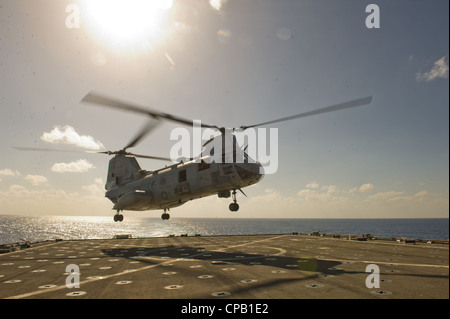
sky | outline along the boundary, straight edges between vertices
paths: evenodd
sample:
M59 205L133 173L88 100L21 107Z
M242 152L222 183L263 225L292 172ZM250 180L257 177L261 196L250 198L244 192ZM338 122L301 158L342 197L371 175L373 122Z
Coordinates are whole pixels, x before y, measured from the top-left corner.
M171 210L171 217L272 218L449 218L449 2L445 0L369 0L276 0L164 0L152 1L0 0L0 192L1 214L30 215L113 215L112 204L104 195L108 161L108 155L54 152L27 152L16 150L12 146L94 150L121 150L148 120L141 115L80 103L87 92L94 91L174 115L226 127L250 125L368 96L373 96L371 105L264 126L278 129L278 168L275 174L268 174L257 184L244 189L248 197L238 193L239 212L228 211L230 200L213 196L190 202ZM168 157L175 142L170 140L170 134L179 124L164 121L130 152ZM139 158L141 168L151 170L163 167L167 162ZM125 216L160 216L161 211L125 212ZM378 6L379 20L368 16L377 13L366 9L370 3ZM367 17L372 22L379 21L379 28L367 28Z

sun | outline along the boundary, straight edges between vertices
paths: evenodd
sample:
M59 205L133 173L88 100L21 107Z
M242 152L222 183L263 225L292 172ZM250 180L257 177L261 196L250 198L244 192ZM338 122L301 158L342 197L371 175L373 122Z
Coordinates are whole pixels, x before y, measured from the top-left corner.
M163 40L167 34L170 27L170 10L173 4L173 0L79 0L82 18L91 32L97 36L98 40L106 43L111 46L122 49L134 49L151 48Z

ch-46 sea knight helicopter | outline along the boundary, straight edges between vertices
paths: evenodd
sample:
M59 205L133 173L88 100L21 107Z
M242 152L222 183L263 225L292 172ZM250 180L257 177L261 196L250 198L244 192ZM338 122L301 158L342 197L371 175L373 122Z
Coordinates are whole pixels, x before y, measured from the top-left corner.
M136 158L144 158L170 161L170 158L135 154L126 151L133 147L154 128L162 120L172 121L185 125L195 126L194 121L165 113L152 110L135 104L114 99L91 91L80 102L95 104L145 115L150 117L149 121L125 147L118 151L83 151L71 150L68 152L100 153L110 155L115 155L109 162L105 196L114 203L113 209L117 211L113 221L123 221L122 211L163 210L162 219L166 220L170 218L169 209L180 206L188 201L212 195L217 195L221 198L228 198L232 196L232 202L229 206L230 211L238 211L239 207L236 196L236 189L246 196L242 189L258 182L264 177L264 171L262 165L248 156L246 148L241 148L237 142L235 133L244 131L251 128L359 106L365 105L371 102L372 97L367 97L265 122L231 129L200 123L201 128L216 129L218 134L203 144L202 152L198 156L152 171L142 170ZM47 151L67 151L54 149L22 147L15 147L20 150ZM223 150L217 150L217 145L221 145Z

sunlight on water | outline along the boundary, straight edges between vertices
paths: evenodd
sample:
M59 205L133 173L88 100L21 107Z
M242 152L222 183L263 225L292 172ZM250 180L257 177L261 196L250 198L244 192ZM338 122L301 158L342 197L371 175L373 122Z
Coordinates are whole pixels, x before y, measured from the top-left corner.
M130 234L134 237L160 237L175 234L185 233L186 230L174 223L155 218L127 218L126 222L118 223L114 222L110 216L101 217L97 216L49 216L39 217L17 216L0 216L0 243L10 243L20 241L22 238L32 242L38 241L60 239L108 239L120 234Z
M354 234L362 234L369 233L376 236L384 236L431 239L449 239L448 219L218 219L173 218L167 221L157 218L143 218L126 216L124 222L114 222L110 216L20 216L0 215L0 244L18 242L23 239L33 242L60 239L110 239L116 235L131 234L133 238L144 237L165 237L171 235L179 236L186 234L193 236L198 233L203 236L216 235L284 234L294 232L307 234L316 231L327 233Z

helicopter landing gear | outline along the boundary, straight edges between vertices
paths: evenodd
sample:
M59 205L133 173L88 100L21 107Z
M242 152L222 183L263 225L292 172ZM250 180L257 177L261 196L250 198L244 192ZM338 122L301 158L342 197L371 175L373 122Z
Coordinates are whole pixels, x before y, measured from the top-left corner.
M229 206L229 210L233 212L238 211L239 209L239 204L237 203L236 194L236 190L233 190L232 194L233 204L232 202Z
M113 220L114 218L114 222L122 222L124 218L124 216L120 214L119 210L116 214L115 216L114 214Z
M161 217L163 220L168 220L170 218L170 214L168 213L166 213L166 209L164 209L164 212Z

